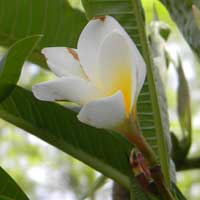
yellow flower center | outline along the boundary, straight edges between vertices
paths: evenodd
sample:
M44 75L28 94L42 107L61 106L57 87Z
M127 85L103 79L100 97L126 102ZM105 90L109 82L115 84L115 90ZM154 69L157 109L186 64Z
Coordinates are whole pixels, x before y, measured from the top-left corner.
M123 70L123 68L121 67L115 67L118 69L113 75L112 82L110 86L109 95L111 95L115 93L120 90L121 90L124 96L125 103L127 115L129 115L132 109L132 89L133 85L132 82L132 78L131 71ZM120 71L118 70L121 69ZM126 67L125 69L127 69Z

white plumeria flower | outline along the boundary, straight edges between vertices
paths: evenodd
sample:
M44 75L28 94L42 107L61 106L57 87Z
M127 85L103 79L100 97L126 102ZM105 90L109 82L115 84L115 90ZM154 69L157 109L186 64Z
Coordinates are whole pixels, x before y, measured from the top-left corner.
M146 66L143 59L136 46L129 36L117 21L112 16L106 16L94 19L90 21L83 30L80 36L77 49L73 49L62 47L55 47L45 48L41 51L47 59L47 62L50 68L58 77L58 79L38 84L33 87L33 93L38 99L47 101L66 100L74 102L78 104L82 107L78 115L78 119L82 122L98 128L102 128L114 130L121 130L130 118L135 117L135 109L137 98L144 82L146 74Z

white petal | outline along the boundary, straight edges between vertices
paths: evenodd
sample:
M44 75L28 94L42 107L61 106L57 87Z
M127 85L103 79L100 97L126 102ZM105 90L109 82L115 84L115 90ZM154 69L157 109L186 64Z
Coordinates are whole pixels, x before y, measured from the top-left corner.
M145 80L146 74L147 73L146 66L145 62L142 56L137 48L135 43L134 42L126 32L124 31L122 35L126 38L126 41L128 45L131 52L132 62L132 68L134 68L133 73L136 73L136 79L137 79L134 84L136 84L136 87L132 87L134 88L132 89L136 91L133 91L133 106L136 103L137 99L138 96ZM123 31L119 32L122 33L122 32Z
M133 97L134 99L136 88L136 67L134 61L135 61L133 56L132 49L129 44L129 42L126 37L122 34L116 31L114 31L105 38L100 47L99 54L97 61L97 69L96 69L98 76L99 82L100 80L99 86L101 86L108 92L109 96L119 90L121 90L125 98L126 109L129 114L132 109Z
M78 119L82 122L95 127L98 128L102 128L116 130L121 127L124 123L126 119L126 113L125 109L124 100L122 92L119 91L112 96L111 96L97 100L91 102L85 105L81 110L78 116Z
M64 47L50 47L48 48L44 48L42 51L42 52L45 56L47 58L47 62L51 70L58 76L65 76L71 74L79 76L85 78L85 76L81 66L78 59L78 54L77 54L75 49L72 49Z
M105 16L105 18L91 20L85 27L82 32L79 39L78 44L78 54L80 58L81 65L83 66L84 70L89 78L91 79L89 80L95 80L96 72L96 61L99 47L102 42L106 36L115 30L117 30L120 32L125 33L125 32L121 26L113 17L109 16Z
M94 87L91 83L86 80L78 78L79 77L70 76L68 77L62 77L56 80L54 80L34 85L32 89L34 94L38 99L47 101L66 100L74 102L78 104L83 105L95 99L102 97L102 93Z
M97 61L99 49L102 43L108 35L112 33L113 32L117 32L124 36L129 46L134 63L133 66L135 69L132 71L136 74L137 84L138 85L133 86L133 106L136 102L138 96L143 84L144 80L146 76L146 66L142 56L141 55L137 48L135 44L123 28L113 17L109 16L105 16L105 19L99 19L91 20L84 29L81 34L78 43L78 52L80 59L80 61L87 75L95 84L98 83Z

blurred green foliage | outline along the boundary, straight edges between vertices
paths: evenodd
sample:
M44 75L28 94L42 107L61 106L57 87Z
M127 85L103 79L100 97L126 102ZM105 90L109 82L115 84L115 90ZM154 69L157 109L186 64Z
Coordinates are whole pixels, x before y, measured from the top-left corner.
M96 172L87 166L78 161L43 142L33 136L28 135L23 131L1 120L0 122L1 130L0 134L1 136L1 142L0 140L1 149L0 153L1 157L0 165L4 167L11 176L19 183L22 188L30 197L30 199L36 200L41 199L47 199L53 192L59 191L64 196L66 192L73 193L74 198L76 199L88 189L86 188L90 188L94 182L96 177ZM36 191L43 190L43 195L50 193L49 196L43 197Z

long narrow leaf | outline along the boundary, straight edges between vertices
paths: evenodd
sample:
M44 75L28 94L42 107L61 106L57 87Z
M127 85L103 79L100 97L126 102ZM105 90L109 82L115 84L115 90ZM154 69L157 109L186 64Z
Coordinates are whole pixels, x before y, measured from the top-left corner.
M177 70L179 81L178 85L177 104L177 110L180 124L183 136L183 140L180 145L182 146L183 150L182 154L183 157L187 155L188 152L191 145L192 135L192 123L191 119L192 117L191 113L190 100L190 95L188 83L184 73L182 64L180 59L179 64Z
M55 103L42 102L38 100L28 91L19 87L16 87L11 94L0 106L0 117L25 130L40 138L58 148L71 155L101 172L105 175L115 180L123 185L127 188L130 188L129 178L132 174L129 162L129 155L132 147L124 137L117 133L111 132L104 130L96 129L80 123L77 119L76 113L61 106Z
M20 76L23 65L25 61L30 54L36 46L38 43L42 36L40 35L33 35L35 36L30 36L18 41L13 45L11 46L3 58L1 59L0 64L0 101L1 101L7 97L12 91L16 84Z
M24 193L14 180L0 167L0 200L29 200L25 193Z

